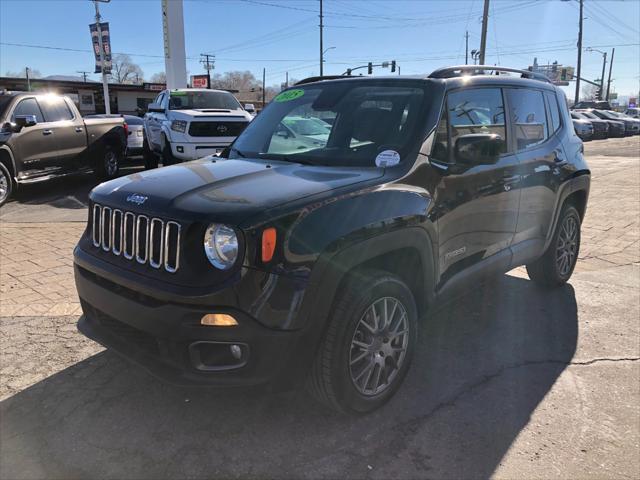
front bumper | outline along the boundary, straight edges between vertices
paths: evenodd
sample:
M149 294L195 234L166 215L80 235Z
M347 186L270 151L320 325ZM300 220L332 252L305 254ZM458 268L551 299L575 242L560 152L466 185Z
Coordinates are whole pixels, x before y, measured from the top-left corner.
M265 326L231 300L211 303L190 303L188 297L181 301L159 294L153 296L138 289L129 288L125 282L114 282L107 273L88 265L81 251L76 250L76 261L74 265L75 280L83 311L77 326L81 333L138 364L154 375L170 383L182 385L198 385L240 386L270 384L280 388L285 388L300 380L306 371L315 351L316 339L310 339L307 330L284 330ZM200 318L207 313L228 313L238 320L238 325L233 327L200 326ZM241 358L234 358L231 354L232 344L241 350ZM227 292L219 298L233 298Z
M184 142L170 142L173 156L181 160L194 160L205 157L209 155L217 155L225 148L232 143L235 137L228 141L220 141L220 138L210 142L202 142L202 141L194 143Z

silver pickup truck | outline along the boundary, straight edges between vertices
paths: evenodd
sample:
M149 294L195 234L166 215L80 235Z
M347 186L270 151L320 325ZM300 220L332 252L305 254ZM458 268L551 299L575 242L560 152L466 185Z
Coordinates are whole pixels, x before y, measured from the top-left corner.
M116 176L126 148L127 126L122 118L83 119L72 101L65 97L57 95L26 92L0 92L0 206L4 204L19 185L43 181L59 176L92 169L100 178L112 178Z

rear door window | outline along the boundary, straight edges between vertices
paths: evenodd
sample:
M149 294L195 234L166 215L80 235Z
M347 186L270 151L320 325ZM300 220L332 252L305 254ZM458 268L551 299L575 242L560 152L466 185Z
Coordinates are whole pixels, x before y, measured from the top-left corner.
M455 146L456 140L461 136L471 134L496 134L506 141L505 112L501 89L497 88L477 88L455 91L449 94L447 102L448 118L451 130L451 145Z
M62 97L50 96L52 97L42 97L38 99L38 103L43 111L46 122L53 122L70 120L74 119L73 114L66 102Z
M27 98L20 101L16 106L13 113L12 118L13 122L17 116L31 115L35 116L38 123L44 122L44 118L41 110L38 105L37 101L33 98Z
M545 96L549 110L550 116L550 130L551 134L552 134L558 131L561 125L559 108L557 98L555 94L551 92L545 92Z
M511 120L513 127L517 149L519 151L534 147L546 141L548 137L548 130L545 106L543 94L540 90L524 89L507 89Z

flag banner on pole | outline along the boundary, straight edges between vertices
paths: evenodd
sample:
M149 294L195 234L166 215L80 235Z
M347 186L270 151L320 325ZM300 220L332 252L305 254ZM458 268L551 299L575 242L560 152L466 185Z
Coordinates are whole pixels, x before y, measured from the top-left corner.
M109 24L108 22L100 23L100 27L104 52L104 69L107 74L111 73L112 65L110 42ZM95 73L102 73L100 57L100 48L97 24L94 23L89 25L92 39L93 48L95 56Z

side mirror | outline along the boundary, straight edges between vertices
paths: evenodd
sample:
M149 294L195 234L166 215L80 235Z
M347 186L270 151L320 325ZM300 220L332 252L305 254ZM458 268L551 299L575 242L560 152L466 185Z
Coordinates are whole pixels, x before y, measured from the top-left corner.
M462 163L473 164L493 164L497 162L500 155L506 151L506 143L500 135L494 134L468 134L458 138L455 143L454 152L456 160Z
M164 113L164 109L162 108L160 104L156 103L150 103L148 106L147 111L153 113Z
M37 124L37 119L35 115L17 115L14 121L16 128L15 132L19 132L23 128L34 126Z

